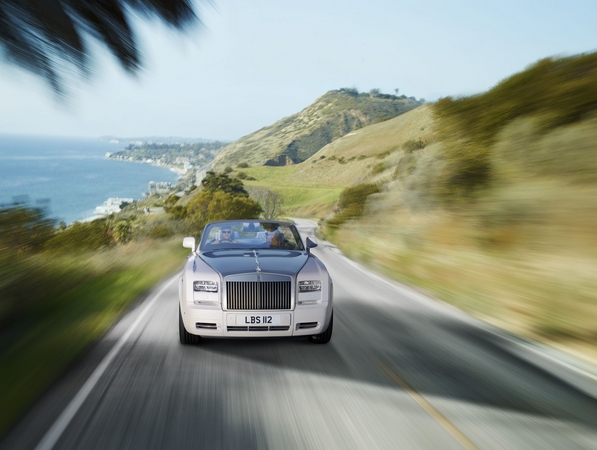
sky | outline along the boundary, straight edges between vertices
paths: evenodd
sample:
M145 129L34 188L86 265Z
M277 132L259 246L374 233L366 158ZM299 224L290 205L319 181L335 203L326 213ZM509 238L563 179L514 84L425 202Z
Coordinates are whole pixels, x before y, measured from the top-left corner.
M204 25L186 34L177 33L156 22L134 20L144 58L144 69L134 78L123 71L109 53L98 46L93 47L96 59L91 80L74 77L68 79L69 99L59 101L43 80L0 60L0 133L93 137L109 135L122 137L165 136L197 137L232 141L303 109L329 90L350 86L366 92L374 88L433 101L441 97L470 95L482 92L541 58L597 51L597 0L503 0L496 2L477 0L370 0L366 1L344 0L213 0L212 5L198 4L198 11Z

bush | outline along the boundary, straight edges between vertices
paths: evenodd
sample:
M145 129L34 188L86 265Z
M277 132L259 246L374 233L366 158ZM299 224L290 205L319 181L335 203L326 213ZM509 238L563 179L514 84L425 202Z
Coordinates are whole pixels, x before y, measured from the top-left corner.
M54 236L55 232L54 227L55 221L46 217L45 211L40 208L30 207L24 204L15 204L8 207L0 208L0 247L7 247L12 249L18 253L29 251L36 251L42 249L45 244Z
M443 157L450 167L440 181L444 186L443 191L450 196L468 193L475 188L487 185L491 176L490 149L496 142L499 134L505 126L520 118L533 116L536 120L536 130L538 138L555 128L585 120L597 111L597 52L564 58L550 58L539 61L527 69L506 79L487 92L479 95L459 99L441 98L434 106L438 135L445 145Z
M175 219L180 220L184 219L188 216L188 212L186 207L179 205L173 207L166 211Z
M233 168L231 166L227 166L226 168L225 166L224 173L229 173L233 172Z
M383 172L385 169L385 165L383 162L379 162L372 167L371 171L371 175L376 175Z
M212 171L207 171L205 178L202 179L201 184L206 192L214 192L221 191L236 195L248 196L248 194L244 187L243 183L239 179L231 178L226 174L217 174Z
M126 242L130 241L132 237L132 233L133 229L131 223L128 221L119 221L111 227L113 229L111 230L115 241L120 244L126 243Z
M159 224L152 227L147 234L150 237L156 239L161 239L169 237L175 234L171 227L163 224Z
M180 198L176 195L170 195L166 200L164 203L164 207L171 207L175 205L173 204L176 204Z
M247 178L247 174L243 172L238 172L237 177L237 178L243 180L241 179L245 179Z
M340 226L348 220L358 218L362 216L367 198L369 195L380 192L380 187L376 184L363 183L348 188L342 191L338 201L338 205L339 212L331 219L326 222L330 227L335 228Z
M237 164L237 168L248 168L249 166L249 164L245 162L240 162L242 163Z
M427 146L427 142L422 140L423 139L411 140L413 139L406 141L402 146L403 151L407 154L411 153L417 150L423 149Z
M47 241L45 248L56 251L75 251L82 249L96 250L105 246L113 245L115 241L108 223L104 220L99 219L91 222L76 222L63 231L58 233L51 239Z
M258 218L262 211L261 206L249 197L234 195L221 191L214 193L202 192L195 196L187 206L188 213L187 224L192 228L202 229L208 222L219 220L237 219Z

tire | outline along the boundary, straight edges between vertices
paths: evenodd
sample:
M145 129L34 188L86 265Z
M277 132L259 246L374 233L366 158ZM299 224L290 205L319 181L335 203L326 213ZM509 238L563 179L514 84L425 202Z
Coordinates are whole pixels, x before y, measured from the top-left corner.
M180 308L179 305L179 335L181 344L186 345L197 345L201 343L201 336L195 335L187 332L184 325Z
M309 336L309 341L316 344L326 344L331 340L333 328L333 311L332 313L328 327L325 331L319 334L311 336Z

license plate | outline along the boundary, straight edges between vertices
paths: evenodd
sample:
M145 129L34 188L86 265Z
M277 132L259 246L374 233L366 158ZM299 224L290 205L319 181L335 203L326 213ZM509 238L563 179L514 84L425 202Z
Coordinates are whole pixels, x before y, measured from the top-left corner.
M279 325L281 322L281 315L236 315L236 325Z

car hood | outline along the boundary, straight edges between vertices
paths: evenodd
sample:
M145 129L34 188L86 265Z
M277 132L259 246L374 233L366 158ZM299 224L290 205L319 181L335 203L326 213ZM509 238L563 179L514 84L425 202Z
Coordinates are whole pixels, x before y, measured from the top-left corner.
M308 260L309 256L306 252L289 250L256 250L257 254L257 259L252 250L241 249L237 250L220 250L204 252L200 254L201 259L224 277L231 275L251 273L257 273L257 261L259 262L259 266L261 273L268 273L286 275L292 276L299 272Z

